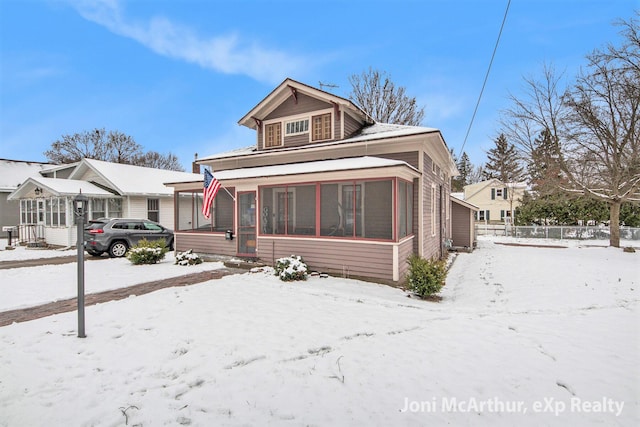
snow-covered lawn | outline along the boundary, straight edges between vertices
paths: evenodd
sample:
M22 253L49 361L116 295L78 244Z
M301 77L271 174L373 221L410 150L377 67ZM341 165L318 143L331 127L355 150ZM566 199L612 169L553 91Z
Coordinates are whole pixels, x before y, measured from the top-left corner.
M630 254L614 248L573 247L565 249L502 246L482 238L478 251L456 257L439 303L416 300L391 287L337 278L312 278L305 282L282 282L268 273L246 273L187 287L164 289L150 294L86 308L87 339L76 338L76 313L68 313L0 328L0 426L46 425L105 426L127 425L270 425L281 426L558 425L640 425L640 328L639 323L640 253ZM24 268L16 270L16 283L34 275L47 287L49 269ZM93 262L108 265L116 260Z
M77 262L66 264L50 265L0 270L0 311L27 307L70 298L77 296ZM85 264L85 294L93 293L130 286L141 283L221 268L224 266L221 262L209 262L191 266L185 266L175 265L175 252L167 252L164 260L154 265L133 265L127 258L91 260L88 255Z

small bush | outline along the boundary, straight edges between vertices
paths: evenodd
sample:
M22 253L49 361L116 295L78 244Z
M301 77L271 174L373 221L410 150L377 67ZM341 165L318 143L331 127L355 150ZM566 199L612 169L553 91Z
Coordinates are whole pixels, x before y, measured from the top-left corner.
M438 293L444 285L447 272L445 260L427 260L416 255L412 255L407 261L410 265L407 280L408 288L413 292L423 298Z
M279 277L283 281L289 281L306 280L308 268L301 256L290 255L290 257L282 258L276 260L275 271L275 275Z
M154 264L164 259L165 255L168 251L165 239L150 241L143 239L137 245L129 249L126 255L127 259L135 265L146 264Z
M194 265L201 264L203 261L197 254L193 253L192 249L190 249L181 253L177 252L175 256L176 260L175 264L182 265Z

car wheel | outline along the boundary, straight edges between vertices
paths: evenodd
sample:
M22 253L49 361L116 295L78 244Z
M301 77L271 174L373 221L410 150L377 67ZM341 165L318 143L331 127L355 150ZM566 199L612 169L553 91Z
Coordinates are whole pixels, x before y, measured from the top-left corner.
M126 243L122 241L117 241L113 243L112 244L109 249L109 256L112 257L124 257L128 249L128 247Z
M169 242L168 249L169 247L169 251L174 251L174 243L173 239Z

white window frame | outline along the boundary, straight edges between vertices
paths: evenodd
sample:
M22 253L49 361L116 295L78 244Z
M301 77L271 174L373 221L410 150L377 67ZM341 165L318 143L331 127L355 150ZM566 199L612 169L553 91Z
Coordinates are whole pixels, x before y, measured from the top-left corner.
M310 119L309 115L304 117L291 120L284 122L285 131L284 136L292 136L304 134L309 134L309 125ZM304 124L299 127L304 129L303 130L293 131L290 132L290 127L293 128L298 123Z
M437 214L436 205L437 198L436 195L436 185L432 183L431 188L431 237L436 236L437 229L436 224L436 212Z
M503 188L496 188L495 191L495 197L496 199L501 198L503 198Z

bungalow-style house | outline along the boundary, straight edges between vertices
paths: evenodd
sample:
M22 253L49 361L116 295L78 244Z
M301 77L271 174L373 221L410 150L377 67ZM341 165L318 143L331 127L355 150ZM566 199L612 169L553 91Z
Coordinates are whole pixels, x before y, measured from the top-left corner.
M201 214L203 180L166 182L175 189L176 210L175 244L178 251L190 249L200 253L256 258L273 265L276 259L294 254L302 256L311 268L324 272L397 284L403 280L407 269L407 258L414 253L426 258L441 257L446 253L445 242L451 237L450 178L458 172L440 131L433 128L376 123L349 100L287 78L237 122L255 131L255 143L245 148L197 159L194 165L211 168L214 176L222 185L213 202L210 221ZM182 200L194 200L190 206Z
M162 182L175 180L202 179L202 175L107 162L85 158L77 163L57 166L42 170L38 176L31 176L9 195L9 200L19 201L20 212L19 225L21 242L37 242L60 246L74 246L77 242L75 221L71 202L80 192L89 198L87 218L114 217L145 218L158 222L167 227L172 228L174 223L174 199L172 189L166 187Z
M493 178L488 180L477 183L464 186L464 201L478 207L475 220L478 222L490 224L512 224L514 219L516 209L519 205L527 186L525 182L509 183L504 183L497 179Z
M51 165L45 163L4 159L0 159L0 237L7 237L9 234L3 228L10 227L18 227L20 215L18 203L9 201L8 196L19 187L20 184L30 176L37 176L38 172ZM18 236L13 233L12 238Z

